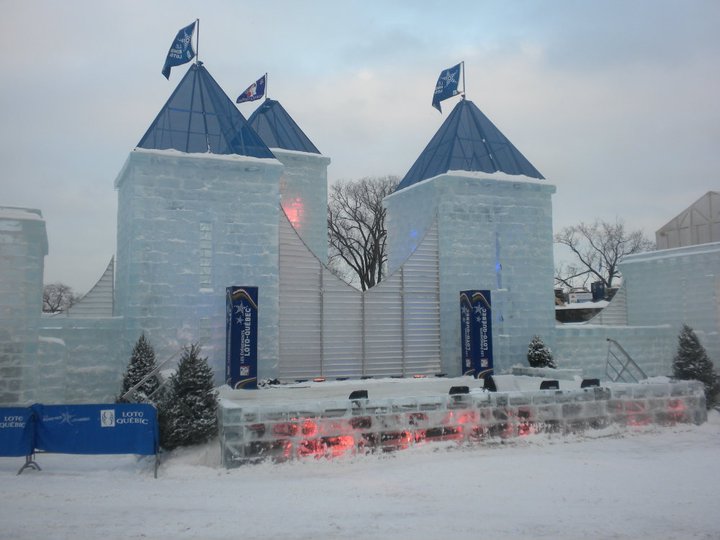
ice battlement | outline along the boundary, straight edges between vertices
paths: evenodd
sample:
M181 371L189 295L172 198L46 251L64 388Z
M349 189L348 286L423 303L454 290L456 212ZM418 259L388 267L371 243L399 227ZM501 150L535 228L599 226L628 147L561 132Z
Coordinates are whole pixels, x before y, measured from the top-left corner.
M703 384L694 381L654 382L635 384L612 384L582 388L580 381L561 381L558 390L532 390L493 392L480 388L480 381L466 377L447 379L404 380L400 385L391 381L345 381L325 385L293 385L254 392L221 390L219 414L222 461L226 468L270 459L277 462L312 457L332 458L350 455L401 450L424 444L445 441L460 444L479 444L541 434L565 435L612 427L627 429L652 425L701 424L707 420ZM523 387L531 384L538 389L540 378L506 376L516 381L511 386ZM354 392L342 399L336 393L362 387L368 393ZM432 392L442 386L445 393Z

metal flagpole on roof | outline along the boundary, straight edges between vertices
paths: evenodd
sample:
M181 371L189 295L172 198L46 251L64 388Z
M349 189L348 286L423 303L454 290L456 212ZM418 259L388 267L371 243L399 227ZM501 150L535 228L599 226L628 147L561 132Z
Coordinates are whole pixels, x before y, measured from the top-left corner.
M195 60L196 66L199 62L199 19L200 18L196 19L196 41Z
M463 89L462 98L465 99L466 90L465 87L465 70L464 61L461 61L462 77L463 85Z
M266 71L265 76L265 100L267 100L269 98L268 93L268 74Z

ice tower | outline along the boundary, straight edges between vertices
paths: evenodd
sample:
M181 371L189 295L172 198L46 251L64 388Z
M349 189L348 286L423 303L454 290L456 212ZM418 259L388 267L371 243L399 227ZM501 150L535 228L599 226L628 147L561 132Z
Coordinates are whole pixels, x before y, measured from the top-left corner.
M192 65L135 149L130 154L115 183L118 195L116 311L125 321L126 346L131 345L144 331L153 344L161 361L192 342L200 342L218 379L222 379L225 349L225 289L232 285L259 286L259 376L265 376L264 370L273 370L277 361L278 283L278 233L281 165L201 63Z
M33 397L27 393L32 391L35 372L37 368L38 326L42 305L44 257L49 252L44 218L39 210L0 206L0 403L19 403Z
M293 226L305 243L323 263L327 263L327 168L331 160L320 154L320 152L277 100L268 99L248 118L248 122L284 167L280 183L281 206Z
M554 322L551 195L556 191L532 165L471 101L463 99L456 106L393 193L386 200L390 271L398 268L417 246L434 221L438 223L440 278L441 351L444 371L457 376L460 371L460 332L459 291L471 289L486 289L492 291L495 370L501 371L518 362L525 362L528 343L534 334L541 335L546 342L552 342Z

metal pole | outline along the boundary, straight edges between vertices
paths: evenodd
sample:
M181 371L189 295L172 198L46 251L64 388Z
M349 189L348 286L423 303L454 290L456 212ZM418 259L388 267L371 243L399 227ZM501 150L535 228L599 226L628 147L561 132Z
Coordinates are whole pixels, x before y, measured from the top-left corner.
M196 19L196 50L195 63L198 64L199 62L199 38L200 28L199 19L200 18Z

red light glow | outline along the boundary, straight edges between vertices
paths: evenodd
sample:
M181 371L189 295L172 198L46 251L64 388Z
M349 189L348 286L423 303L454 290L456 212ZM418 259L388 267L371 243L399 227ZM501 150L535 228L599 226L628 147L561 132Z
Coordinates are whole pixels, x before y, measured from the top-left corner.
M299 229L304 217L304 205L302 199L298 197L295 197L288 202L282 204L283 209L289 220L295 229Z

